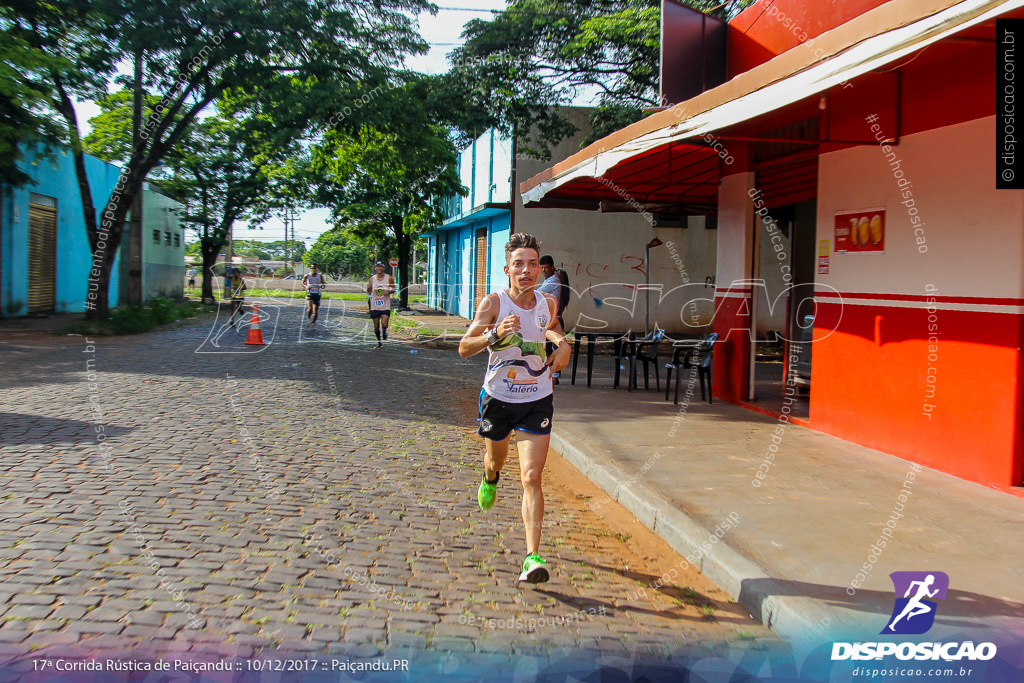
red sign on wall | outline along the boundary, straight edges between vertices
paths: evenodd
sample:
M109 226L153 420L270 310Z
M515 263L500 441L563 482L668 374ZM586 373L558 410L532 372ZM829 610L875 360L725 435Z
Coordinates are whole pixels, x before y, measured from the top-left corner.
M835 246L834 253L884 252L885 216L885 210L864 210L853 212L835 213Z

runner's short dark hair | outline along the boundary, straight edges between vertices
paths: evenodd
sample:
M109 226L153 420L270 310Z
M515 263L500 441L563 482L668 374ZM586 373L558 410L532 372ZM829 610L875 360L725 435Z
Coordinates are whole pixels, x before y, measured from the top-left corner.
M527 233L513 233L505 247L506 257L506 261L516 249L524 248L533 249L540 255L540 243L535 236Z
M549 255L540 256L539 263L542 266L548 265L549 266L554 267L553 257Z

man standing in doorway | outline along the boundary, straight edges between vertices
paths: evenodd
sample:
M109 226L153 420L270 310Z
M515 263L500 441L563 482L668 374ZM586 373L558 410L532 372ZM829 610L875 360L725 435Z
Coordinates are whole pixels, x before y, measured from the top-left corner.
M374 324L374 331L377 341L375 348L382 348L382 340L387 340L391 308L391 297L396 291L395 281L392 276L384 274L384 263L378 260L374 266L374 274L370 279L367 285L367 293L369 297L369 312Z
M310 327L315 326L318 318L318 313L321 301L321 291L325 285L325 278L318 270L318 264L311 264L311 272L303 276L302 283L307 292L307 306L306 315L310 320Z
M564 322L562 315L564 307L561 302L568 297L563 297L563 290L566 284L561 279L555 270L553 258L549 255L544 255L539 259L541 274L544 279L542 284L538 287L538 291L552 295L558 303L556 315L560 328L564 333ZM559 383L560 372L554 372L552 376L555 386ZM548 353L552 351L552 345L549 341L547 347Z
M509 277L509 289L486 295L459 346L460 355L467 358L488 349L488 363L479 402L478 434L484 439L486 449L483 478L478 488L478 504L482 511L494 506L500 472L505 463L512 429L518 430L517 445L523 490L522 515L525 528L527 553L519 580L531 583L543 583L550 577L544 560L538 555L544 508L542 475L548 451L553 411L551 372L565 368L570 356L569 346L557 320L555 298L534 289L540 272L539 243L531 234L514 233L506 246L506 265L503 270ZM558 347L549 357L545 349L547 339Z

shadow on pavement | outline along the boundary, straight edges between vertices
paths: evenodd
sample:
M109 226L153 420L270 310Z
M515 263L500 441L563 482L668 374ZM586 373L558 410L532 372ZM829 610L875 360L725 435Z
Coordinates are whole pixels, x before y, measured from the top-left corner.
M95 443L95 435L91 423L78 420L48 417L32 414L1 412L0 420L0 444L13 445L49 444L56 442L78 443L84 440ZM103 432L110 438L117 437L133 431L132 429L104 424Z

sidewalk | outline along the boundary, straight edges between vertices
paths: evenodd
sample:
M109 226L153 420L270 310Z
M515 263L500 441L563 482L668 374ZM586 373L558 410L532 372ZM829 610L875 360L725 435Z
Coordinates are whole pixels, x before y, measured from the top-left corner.
M1024 632L1024 499L985 487L802 427L789 426L778 440L774 460L769 452L779 422L744 408L716 400L713 405L700 401L697 383L690 404L675 406L654 389L635 392L611 388L612 359L597 357L594 386L588 390L584 381L570 386L567 375L556 391L555 449L695 564L757 617L785 637L799 641L877 640L894 604L889 572L935 570L949 574L949 590L927 639L970 633L976 642ZM762 482L754 477L759 468L766 473Z
M951 585L927 638L958 637L968 631L977 643L1024 632L1024 498L986 487L800 426L787 426L779 437L777 420L727 402L703 403L695 376L690 403L675 406L651 385L651 391L612 390L612 357L595 356L593 386L586 388L584 357L574 387L567 368L556 391L556 413L552 447L695 565L764 623L794 642L818 643L839 640L876 640L894 606L890 572L936 570L948 574ZM590 507L600 514L602 500L593 500Z

